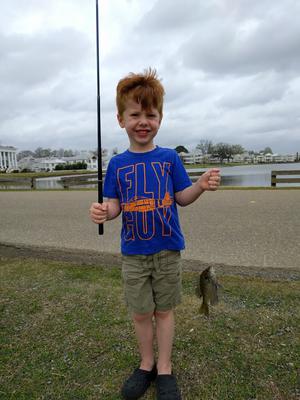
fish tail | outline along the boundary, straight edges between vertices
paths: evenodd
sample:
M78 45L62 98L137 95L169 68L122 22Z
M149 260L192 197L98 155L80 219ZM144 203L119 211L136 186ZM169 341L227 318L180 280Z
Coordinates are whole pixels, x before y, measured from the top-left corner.
M207 317L209 314L209 309L207 304L203 302L200 308L200 312L201 314L205 314Z

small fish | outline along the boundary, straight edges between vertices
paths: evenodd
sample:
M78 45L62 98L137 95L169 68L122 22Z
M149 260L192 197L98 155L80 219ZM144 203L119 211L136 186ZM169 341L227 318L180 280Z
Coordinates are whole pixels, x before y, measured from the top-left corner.
M202 304L200 309L200 313L204 313L207 316L209 316L209 304L214 305L218 303L218 287L219 287L214 269L213 267L209 267L203 271L200 275L198 284L196 289L196 293L199 298L202 298Z

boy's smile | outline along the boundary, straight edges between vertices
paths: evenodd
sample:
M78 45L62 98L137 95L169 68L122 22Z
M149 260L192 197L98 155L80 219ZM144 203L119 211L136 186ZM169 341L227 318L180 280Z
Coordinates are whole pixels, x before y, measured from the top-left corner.
M125 129L128 135L130 143L130 150L137 152L144 152L152 150L154 146L153 140L157 133L160 126L161 120L160 114L156 108L151 108L146 110L142 108L141 104L129 98L126 103L126 108L122 115L117 115L120 127Z

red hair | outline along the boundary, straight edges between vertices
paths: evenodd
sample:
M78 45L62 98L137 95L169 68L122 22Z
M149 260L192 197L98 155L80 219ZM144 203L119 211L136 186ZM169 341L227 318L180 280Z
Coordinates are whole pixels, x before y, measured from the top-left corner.
M132 73L120 80L117 86L117 93L116 100L118 113L121 117L126 108L126 100L131 99L142 105L142 109L146 110L152 108L157 109L162 118L163 106L163 97L165 93L163 86L157 76L156 70L150 68L145 70L143 74L136 74Z

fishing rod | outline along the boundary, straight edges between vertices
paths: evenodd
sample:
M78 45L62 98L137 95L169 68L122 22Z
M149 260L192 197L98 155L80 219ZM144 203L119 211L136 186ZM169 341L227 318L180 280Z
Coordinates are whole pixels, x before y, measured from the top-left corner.
M99 51L99 13L98 0L96 0L96 37L97 59L97 132L98 154L98 203L103 203L103 185L102 187L103 180L102 175L103 177L102 168L102 157L101 134L101 129L100 98L100 65L99 58L100 60ZM98 229L99 235L103 235L104 231L103 224L99 224Z

